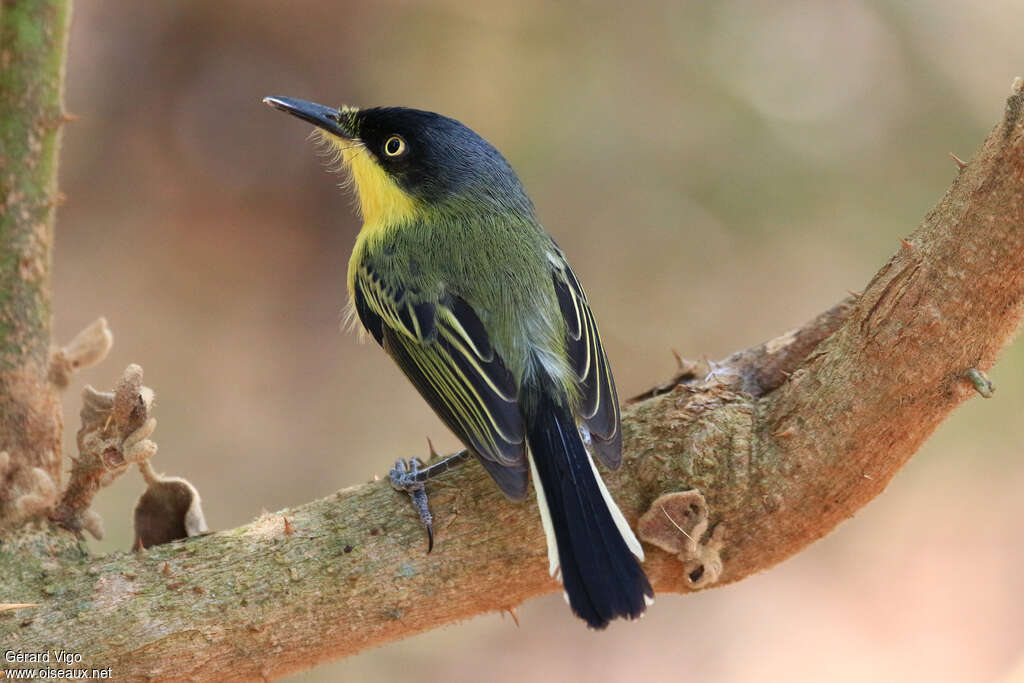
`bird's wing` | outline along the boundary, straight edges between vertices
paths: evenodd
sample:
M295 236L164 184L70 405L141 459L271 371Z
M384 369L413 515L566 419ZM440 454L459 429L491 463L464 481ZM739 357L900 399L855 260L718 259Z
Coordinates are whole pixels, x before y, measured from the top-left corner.
M620 410L614 381L593 315L584 292L573 272L560 253L552 275L560 309L566 324L566 339L568 356L577 380L581 402L575 417L590 431L591 449L601 462L614 470L621 464L621 433Z
M418 301L409 291L386 282L367 265L359 265L353 288L354 306L362 324L391 356L443 421L466 445L483 459L485 466L507 495L518 498L524 497L526 488L524 427L519 405L518 384L492 345L484 326L475 312L460 296L448 295L436 302Z

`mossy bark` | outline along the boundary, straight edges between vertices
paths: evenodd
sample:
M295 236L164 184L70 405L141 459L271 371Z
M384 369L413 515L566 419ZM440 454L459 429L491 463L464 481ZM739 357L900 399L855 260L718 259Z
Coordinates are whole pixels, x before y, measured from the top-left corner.
M63 87L69 8L66 0L5 0L0 15L0 528L43 513L53 502L60 481L62 421L57 390L49 380L49 358L51 342L50 278L54 215L57 202L57 160L63 116Z

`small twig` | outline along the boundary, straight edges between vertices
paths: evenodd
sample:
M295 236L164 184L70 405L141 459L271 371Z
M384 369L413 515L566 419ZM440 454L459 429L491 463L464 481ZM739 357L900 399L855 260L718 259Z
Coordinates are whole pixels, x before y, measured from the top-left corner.
M66 389L74 372L92 366L102 361L112 348L113 336L104 317L100 317L77 334L66 346L53 350L51 354L49 373L50 381L59 389Z
M10 611L22 609L32 607L38 607L40 603L0 603L0 612Z
M82 425L78 433L79 456L74 459L69 483L51 517L63 526L77 532L86 529L99 538L102 534L99 516L89 510L92 499L99 490L125 471L132 464L146 462L157 450L156 444L148 439L156 425L156 420L149 415L154 399L153 391L142 385L142 367L131 364L125 371L114 393L98 392L89 385L83 390Z
M967 167L968 163L959 158L956 154L950 152L949 155L954 161L958 165L958 170L962 170Z
M977 392L984 398L991 398L996 390L994 385L985 373L975 368L970 368L965 374L972 383Z
M673 519L665 509L663 505L659 507L667 519L671 522L674 527L688 539L692 542L696 543L695 539Z

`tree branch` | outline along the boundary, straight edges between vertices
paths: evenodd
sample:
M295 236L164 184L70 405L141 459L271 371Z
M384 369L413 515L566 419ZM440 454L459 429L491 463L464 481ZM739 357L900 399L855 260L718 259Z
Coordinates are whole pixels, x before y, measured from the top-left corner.
M645 567L657 592L680 592L737 581L802 550L876 495L947 414L976 391L972 377L987 370L1015 332L1024 313L1024 126L1021 121L1022 86L1017 80L1004 118L923 224L869 283L862 296L839 305L802 328L722 361L707 381L696 381L691 371L633 401L624 411L624 467L607 478L614 495L649 545ZM438 543L428 556L423 532L408 499L378 480L293 509L265 515L248 526L134 552L92 559L69 534L50 526L25 526L6 540L0 553L0 591L5 601L42 604L0 614L0 639L29 651L55 647L81 653L89 666L112 667L117 679L178 678L213 680L281 674L485 612L512 608L531 596L559 589L546 572L545 545L534 502L508 503L478 465L472 463L431 484Z
M65 119L63 107L64 67L69 11L65 0L41 1L4 2L0 19L0 154L0 529L45 512L55 501L60 481L62 422L57 388L49 381L50 327L50 278L54 215L58 199L56 176L61 127Z

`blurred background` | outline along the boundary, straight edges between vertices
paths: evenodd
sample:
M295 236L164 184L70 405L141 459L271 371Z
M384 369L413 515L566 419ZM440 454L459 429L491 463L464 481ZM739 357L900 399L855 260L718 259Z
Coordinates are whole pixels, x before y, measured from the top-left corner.
M55 267L56 336L63 342L99 315L107 316L117 339L109 360L81 375L65 396L67 450L73 449L82 384L109 389L127 363L139 362L158 395L157 470L189 478L201 491L210 526L225 529L385 473L396 457L425 454L428 434L440 450L457 444L380 350L340 331L345 268L358 226L351 199L317 157L306 126L259 103L264 95L285 94L333 105L406 105L449 113L490 139L516 167L545 224L569 255L594 304L623 398L640 392L671 375L673 347L686 358L719 358L800 324L866 283L945 191L957 172L949 151L968 159L1001 115L1013 76L1024 76L1024 6L1016 0L977 2L870 1L568 2L304 2L77 2L71 38L67 102L81 120L65 130L61 183L69 201L60 209ZM993 400L972 400L955 413L878 499L827 538L781 566L735 585L687 597L663 595L644 621L593 634L573 619L557 593L524 604L518 623L495 613L293 676L296 681L365 680L458 680L989 681L1024 675L1024 457L1024 344L1017 343L990 374L998 388ZM131 509L144 486L133 471L97 499L108 535L96 551L124 550L131 544Z

